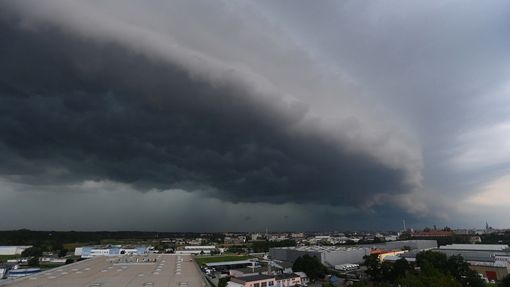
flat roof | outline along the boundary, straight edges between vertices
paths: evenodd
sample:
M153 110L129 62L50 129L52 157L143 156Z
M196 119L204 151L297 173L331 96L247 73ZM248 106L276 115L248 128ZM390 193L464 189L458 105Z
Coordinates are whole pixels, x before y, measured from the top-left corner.
M232 261L214 262L206 263L205 265L209 267L222 266L233 265L248 264L252 264L253 262L254 261L246 260L239 260L237 261Z
M238 277L234 277L230 279L233 281L250 282L264 280L274 279L276 277L274 276L267 275L261 274L257 275L248 276Z
M294 278L298 278L300 277L299 275L294 273L290 274L282 273L284 274L281 274L275 275L275 279L278 280Z
M270 248L276 250L280 249L293 250L305 252L329 252L344 251L348 251L364 249L368 249L368 247L359 246L345 246L347 247L339 246L301 246L297 247L278 247Z
M25 287L133 287L143 286L147 287L170 286L195 287L204 287L205 283L196 263L192 261L192 257L188 255L151 254L146 256L141 255L133 256L126 255L117 257L96 257L42 272L29 276L13 280L4 280L0 281L0 286Z
M439 249L450 250L471 250L490 251L502 251L508 249L509 247L508 245L494 244L452 244L450 245L440 246Z

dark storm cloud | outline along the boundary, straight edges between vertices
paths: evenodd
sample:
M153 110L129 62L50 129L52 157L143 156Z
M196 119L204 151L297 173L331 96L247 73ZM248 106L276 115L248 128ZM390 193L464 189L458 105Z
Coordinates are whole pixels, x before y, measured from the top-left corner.
M344 148L330 138L296 132L291 129L296 119L279 113L270 99L263 102L244 95L253 92L227 83L214 84L204 81L178 66L132 51L114 43L96 42L73 36L51 27L33 30L20 28L16 21L4 16L0 26L0 124L0 174L12 181L35 185L73 183L88 180L109 180L131 184L140 190L177 188L206 191L210 196L231 202L310 203L365 206L377 194L401 194L409 191L405 171L382 163L370 155ZM288 106L288 114L301 115L307 108Z

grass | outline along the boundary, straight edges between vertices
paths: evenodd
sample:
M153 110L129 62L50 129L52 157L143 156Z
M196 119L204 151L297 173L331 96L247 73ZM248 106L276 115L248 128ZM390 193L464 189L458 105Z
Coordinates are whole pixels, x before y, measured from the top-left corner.
M253 256L245 255L228 255L226 256L199 256L195 257L195 259L200 265L204 265L208 263L219 262L234 261L245 260L253 258Z

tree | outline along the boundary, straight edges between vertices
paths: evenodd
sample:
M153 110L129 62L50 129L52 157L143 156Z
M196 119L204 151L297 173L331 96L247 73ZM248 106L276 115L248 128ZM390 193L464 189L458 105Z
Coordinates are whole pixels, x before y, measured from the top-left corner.
M26 249L20 254L24 257L38 257L42 256L42 249L38 247L31 247Z
M33 257L29 259L28 262L28 266L34 267L39 266L39 258L37 257Z
M394 272L394 268L393 263L392 263L388 261L385 261L381 263L381 281L386 282L394 282L394 281L396 278Z
M463 286L476 287L481 287L485 286L485 282L479 277L477 273L469 268L469 264L460 255L447 257L445 254L432 251L424 251L417 254L416 259L417 264L421 269L423 274L431 278L439 277L437 274L452 277L457 282Z
M447 261L448 270L452 275L455 278L465 286L477 287L481 287L485 286L484 281L479 277L477 273L469 268L469 264L465 261L461 255L455 255L449 257Z
M327 273L327 269L321 262L317 257L305 254L305 255L296 259L294 263L292 268L294 272L303 272L313 281L324 278Z
M370 255L364 256L364 261L363 266L364 264L367 268L366 273L373 281L380 282L382 279L382 268L381 263L377 255L373 254Z
M399 280L399 285L402 287L461 287L462 285L458 282L452 276L441 274L441 273L433 275L426 275L422 273L417 275L415 274L408 274L406 277Z
M421 268L422 272L427 273L431 269L444 270L448 270L447 267L448 266L447 261L447 256L442 253L432 251L423 251L417 254L416 259L416 264Z
M67 254L68 250L64 248L60 250L58 256L61 257L65 257Z
M220 278L218 282L218 287L226 287L228 283L228 282L230 279L230 277L223 277L225 278Z
M410 270L412 270L411 266L405 258L402 258L394 262L393 269L393 275L395 279L401 278L405 277Z
M502 287L510 287L510 274L509 274L505 276L502 280L499 286Z

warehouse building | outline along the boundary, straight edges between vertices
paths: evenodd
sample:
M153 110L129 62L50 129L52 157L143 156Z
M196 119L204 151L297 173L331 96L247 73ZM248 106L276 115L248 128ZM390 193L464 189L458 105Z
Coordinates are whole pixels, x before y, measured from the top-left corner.
M471 269L477 272L489 280L500 280L510 273L510 250L508 245L492 244L450 244L431 250L437 252L442 253L449 257L458 255L462 256L465 261L469 263ZM405 258L409 261L414 261L418 252L409 252L398 256Z
M0 246L0 255L21 255L21 254L24 250L29 248L33 246Z
M175 253L178 254L195 255L206 254L208 255L215 251L216 251L216 247L213 245L209 246L186 246L182 249L176 250Z
M314 256L320 259L323 264L331 266L350 263L357 263L363 261L363 257L370 254L371 248L349 247L321 246L306 246L304 247L293 247L271 248L269 254L272 260L280 260L290 262L294 262L299 257L306 255Z
M486 244L454 244L450 245L442 246L439 248L433 250L442 253L448 256L461 255L466 261L479 262L492 262L497 265L498 264L503 265L510 264L510 250L508 245Z
M129 255L142 255L148 253L148 248L145 246L140 246L133 248L124 248L119 246L111 247L96 247L87 246L83 247L79 247L75 248L75 256L81 256L81 258L90 258L98 256L108 256Z
M437 248L438 245L436 240L405 240L403 241L395 241L387 242L376 244L369 244L361 245L359 246L388 250L400 250L404 249L413 250L425 250Z
M298 258L306 254L312 256L319 258L324 265L331 266L354 263L360 263L363 261L363 257L371 254L372 250L376 249L387 250L400 250L404 249L415 250L425 250L435 248L437 248L437 242L434 240L408 240L406 241L398 241L367 245L361 245L348 247L328 246L314 246L292 247L271 248L269 254L271 259L284 261L293 262Z

